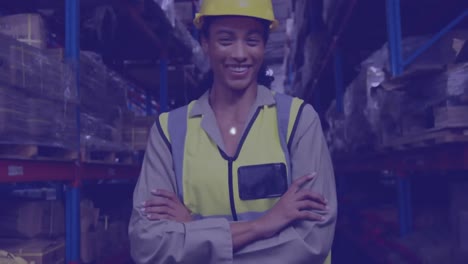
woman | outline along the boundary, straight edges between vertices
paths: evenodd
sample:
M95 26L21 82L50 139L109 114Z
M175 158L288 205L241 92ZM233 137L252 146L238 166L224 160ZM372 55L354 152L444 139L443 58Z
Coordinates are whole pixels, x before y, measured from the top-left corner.
M160 116L152 130L140 177L134 192L134 207L129 228L132 256L137 263L323 263L329 254L334 234L337 205L333 169L318 117L312 107L295 98L274 94L258 82L269 32L276 25L270 0L204 0L201 10L194 22L202 31L201 43L212 68L213 80L207 92L197 100L184 107Z

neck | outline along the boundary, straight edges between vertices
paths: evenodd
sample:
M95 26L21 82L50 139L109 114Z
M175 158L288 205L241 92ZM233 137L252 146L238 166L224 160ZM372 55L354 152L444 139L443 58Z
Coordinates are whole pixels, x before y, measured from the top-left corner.
M234 90L229 88L222 85L218 85L215 83L212 88L210 95L210 103L212 107L214 112L218 115L220 114L229 119L233 118L238 120L247 118L249 112L256 99L257 93L257 83L253 84L247 88L242 90Z

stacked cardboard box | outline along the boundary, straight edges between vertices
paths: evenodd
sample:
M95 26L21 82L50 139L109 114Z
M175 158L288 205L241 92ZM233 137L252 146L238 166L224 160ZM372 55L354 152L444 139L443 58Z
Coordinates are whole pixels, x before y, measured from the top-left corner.
M63 235L65 230L64 207L60 201L6 201L0 204L3 212L0 216L0 237L24 238L47 237L57 237Z
M39 48L45 48L47 44L46 40L47 36L47 31L45 27L45 24L41 16L37 14L18 14L15 15L0 17L0 33L7 35L27 44Z
M57 264L65 262L65 245L63 237L65 230L65 222L64 207L60 201L27 200L14 200L10 201L2 201L0 205L3 213L0 216L0 250L8 252L27 261L27 263L44 264L52 263Z
M464 112L468 103L468 60L461 57L461 43L465 43L468 38L468 31L454 31L449 33L411 64L402 75L395 78L389 76L389 56L387 44L375 52L360 64L361 68L357 76L346 89L343 113L339 113L335 103L328 109L327 118L330 129L326 132L329 145L333 155L351 155L355 153L370 152L384 148L398 148L404 142L414 143L418 136L429 133L431 129L445 129L454 125L459 126L466 126ZM416 36L405 38L402 43L403 58L408 56L427 41L428 36Z
M4 125L0 128L0 142L15 144L33 144L55 146L67 148L74 148L73 143L77 133L75 124L76 106L77 101L76 88L68 78L72 76L70 68L58 60L47 57L43 50L27 45L7 36L0 34L0 119Z
M139 116L127 115L124 122L123 139L124 141L131 149L136 151L145 150L146 148L151 128L154 124L157 117L153 116Z
M84 263L90 263L102 261L104 259L118 253L119 251L127 249L128 243L128 238L127 231L128 221L113 215L102 214L102 210L95 207L94 203L89 200L83 200L81 203L81 261Z
M5 125L0 128L0 142L11 144L33 144L62 147L76 149L76 144L79 132L81 136L82 148L96 150L124 151L129 149L122 143L122 113L127 106L126 90L131 84L116 73L108 69L97 54L81 51L80 62L80 79L77 81L73 73L73 66L64 62L63 57L63 49L44 49L45 37L45 31L39 15L26 14L13 17L0 18L0 121ZM30 31L23 33L23 25L13 26L15 21L37 22L37 26L25 27ZM77 132L76 113L76 104L80 104L82 129ZM80 85L80 98L77 97L77 83ZM36 39L40 40L41 45L28 45L40 42Z

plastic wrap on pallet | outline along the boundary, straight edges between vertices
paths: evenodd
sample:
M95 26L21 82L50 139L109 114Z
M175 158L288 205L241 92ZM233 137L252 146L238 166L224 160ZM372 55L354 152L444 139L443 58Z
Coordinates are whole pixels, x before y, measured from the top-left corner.
M80 54L80 97L81 111L100 118L108 124L112 124L121 117L122 110L126 108L126 90L129 85L127 81L114 71L110 70L104 63L100 55L89 51L81 51ZM53 57L58 58L63 57L63 49L54 49L46 51Z
M129 149L123 142L122 137L122 126L112 126L107 124L101 119L91 115L82 112L81 117L81 143L84 148L88 150L113 151L125 151Z
M347 88L344 96L345 134L346 141L351 152L355 152L371 150L375 144L376 138L372 130L366 111L367 100L366 85L366 75L362 71L358 76Z
M414 66L423 65L445 65L455 63L459 52L460 51L457 45L460 41L464 41L468 40L468 31L464 30L455 30L446 34L437 42L413 61L406 69L410 69ZM390 77L391 68L389 56L388 43L386 43L383 47L376 51L361 63L362 70L366 70L372 67L375 73L380 75L383 71L386 74L386 78ZM414 36L412 37L408 37L402 40L402 58L404 59L408 58L416 51L429 41L432 36ZM368 74L368 78L376 78L372 74ZM379 83L375 83L374 88L381 84ZM383 83L385 79L381 79Z
M0 122L2 125L0 129L0 142L3 144L26 144L70 148L76 147L76 134L77 136L75 117L76 109L76 105L49 99L44 99L28 94L21 90L16 89L12 87L0 85Z
M52 146L67 148L76 148L77 137L75 117L77 100L75 83L70 68L60 60L50 56L43 50L28 45L6 36L0 34L0 120L2 125L0 129L0 141L4 144L28 144Z
M347 146L345 135L345 121L343 113L339 113L336 106L336 101L333 101L331 105L326 114L326 121L328 126L325 132L325 137L331 153L336 157L344 154L347 150Z
M77 101L76 88L71 80L71 69L60 60L58 58L49 56L48 52L25 44L7 36L0 34L0 84L15 87L23 90L32 95L40 97L64 101Z
M433 65L444 65L449 64L445 71L435 71L428 74L415 74L407 73L398 89L386 89L382 86L390 77L390 68L387 45L375 52L361 63L361 70L358 76L347 88L344 99L344 115L343 119L344 127L342 132L336 125L339 120L332 113L335 109L329 109L329 118L328 122L335 125L330 127L329 138L330 142L345 140L346 145L345 150L351 152L366 150L372 150L394 138L419 132L434 126L432 118L432 108L441 105L459 105L468 102L468 76L466 72L468 68L467 64L450 65L455 61L457 53L450 44L455 38L464 35L460 33L452 33L419 57L409 66L408 70L415 69L422 66ZM420 47L429 40L429 37L410 37L404 40L402 47L403 58L407 58Z
M366 90L366 75L361 72L358 76L347 88L344 97L344 113L339 113L336 107L335 101L328 110L326 115L328 127L326 134L326 138L333 156L340 156L352 153L367 151L372 150L377 140L376 135L373 131L366 112L367 97Z

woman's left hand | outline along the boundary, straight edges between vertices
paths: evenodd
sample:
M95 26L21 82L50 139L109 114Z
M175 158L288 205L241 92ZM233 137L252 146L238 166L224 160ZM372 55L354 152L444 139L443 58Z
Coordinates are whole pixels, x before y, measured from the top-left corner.
M190 210L183 205L174 193L169 191L163 190L157 190L151 192L154 198L144 202L143 206L141 210L143 214L150 220L170 220L178 222L183 223L189 222L193 220Z

